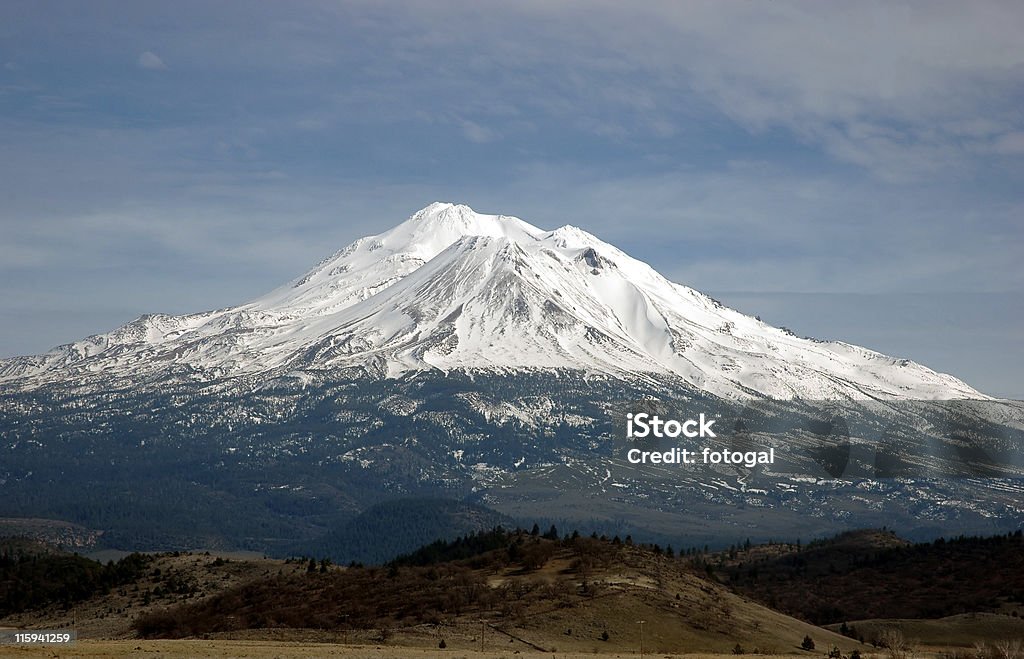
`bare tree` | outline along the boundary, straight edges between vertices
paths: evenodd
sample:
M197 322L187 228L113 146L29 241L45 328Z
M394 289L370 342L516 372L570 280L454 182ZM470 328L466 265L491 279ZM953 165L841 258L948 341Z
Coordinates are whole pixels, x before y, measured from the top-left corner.
M887 657L890 659L907 659L910 655L910 647L905 639L902 631L898 628L890 627L881 631L878 640L880 646L886 650Z
M1024 650L1020 640L1001 640L994 642L990 645L984 642L979 642L975 644L976 655L977 659L1020 659L1024 658Z

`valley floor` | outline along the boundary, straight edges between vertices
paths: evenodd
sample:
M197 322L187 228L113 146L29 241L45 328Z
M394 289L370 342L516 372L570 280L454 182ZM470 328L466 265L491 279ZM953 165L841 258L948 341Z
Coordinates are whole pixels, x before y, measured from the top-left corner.
M436 649L387 646L354 646L293 642L206 640L160 640L150 641L128 640L84 640L66 648L52 646L29 648L3 648L3 656L15 658L22 657L74 658L111 657L128 656L166 659L220 657L261 659L303 657L338 657L346 659L380 659L403 658L413 659L506 658L513 659L549 658L579 659L596 656L593 652L551 653L498 650ZM648 652L645 656L669 659L676 657L691 659L735 659L735 655L695 654L669 654ZM597 656L634 657L639 655L639 650L601 653ZM799 655L773 655L779 659L790 657L810 658L815 653L806 653Z

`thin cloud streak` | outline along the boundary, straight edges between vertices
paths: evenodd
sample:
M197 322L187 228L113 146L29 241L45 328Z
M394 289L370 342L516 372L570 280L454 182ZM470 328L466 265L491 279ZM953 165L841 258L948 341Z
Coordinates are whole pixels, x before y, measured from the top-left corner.
M138 56L137 63L138 67L142 69L153 70L166 70L168 67L159 56L150 51L145 51Z

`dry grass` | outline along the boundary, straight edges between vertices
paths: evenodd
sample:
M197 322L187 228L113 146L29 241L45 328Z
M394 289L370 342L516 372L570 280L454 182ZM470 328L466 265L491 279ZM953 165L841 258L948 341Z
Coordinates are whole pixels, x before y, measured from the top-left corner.
M1024 639L1024 619L1004 614L992 613L969 613L937 619L883 619L852 621L846 623L869 642L879 643L888 630L898 630L903 636L906 644L916 651L926 650L942 652L946 659L979 659L975 648L978 643L993 644ZM829 629L837 631L840 625L829 625ZM980 659L993 659L987 655ZM877 651L882 652L881 646Z
M213 557L196 555L161 556L155 565L162 573L134 587L89 600L67 611L56 608L0 620L0 625L21 628L75 628L83 639L127 640L130 645L102 646L110 649L133 648L185 648L184 655L212 644L232 642L270 642L300 648L312 641L358 645L371 656L462 656L481 648L481 628L484 648L502 657L544 650L559 655L634 654L640 645L639 620L644 620L644 646L650 655L703 652L729 654L738 643L748 653L778 654L799 653L799 642L808 634L823 648L836 644L847 654L859 645L853 640L769 610L693 573L682 562L633 547L581 556L571 548L557 547L532 571L518 566L485 561L477 565L437 566L438 573L448 570L467 590L465 599L453 608L444 589L421 590L431 568L401 568L392 579L383 568L375 576L337 568L335 574L307 574L305 565L260 559L216 563ZM226 617L238 614L239 593L259 593L273 598L273 585L289 584L290 601L269 600L265 609L253 605L244 624L223 624L194 633L180 645L158 640L136 641L133 626L139 615L185 606L193 614ZM307 629L300 614L289 626L277 613L295 614L293 607L306 599L331 608L331 618L322 618L324 629ZM169 576L199 589L194 593L151 595ZM358 608L347 612L346 597L359 595ZM82 641L75 652L82 656L94 641ZM339 653L356 651L334 646L317 647ZM349 593L345 584L355 584L361 593ZM422 604L427 617L409 603ZM257 615L265 615L268 624L259 624ZM375 655L377 644L386 649ZM443 639L447 649L437 650Z
M423 648L398 648L391 646L346 646L295 642L200 640L128 641L80 641L72 647L61 649L50 647L24 648L4 649L6 657L80 657L85 658L137 656L162 659L183 658L211 658L215 657L265 659L278 658L338 657L344 659L513 659L551 659L554 655L561 659L582 659L595 656L587 652L560 652L556 654L524 651L515 654L504 650L479 651L470 649L446 650ZM737 659L731 654L648 654L663 659ZM779 659L807 659L808 655L779 655ZM639 656L633 653L620 654L616 656Z

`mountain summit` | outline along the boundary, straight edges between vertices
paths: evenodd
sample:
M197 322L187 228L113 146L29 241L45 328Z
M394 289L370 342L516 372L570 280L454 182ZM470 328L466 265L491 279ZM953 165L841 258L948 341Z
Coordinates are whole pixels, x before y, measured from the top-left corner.
M669 281L646 264L578 228L567 226L548 232L511 216L480 214L463 205L433 203L387 232L355 241L290 283L242 306L183 316L147 315L113 331L59 347L43 355L0 360L0 382L6 388L29 389L58 384L99 385L106 381L155 385L167 380L246 383L280 376L321 377L350 369L385 378L426 370L500 373L568 369L617 378L675 381L723 398L987 398L961 381L918 364L840 342L822 342L799 337L728 308L693 289Z

